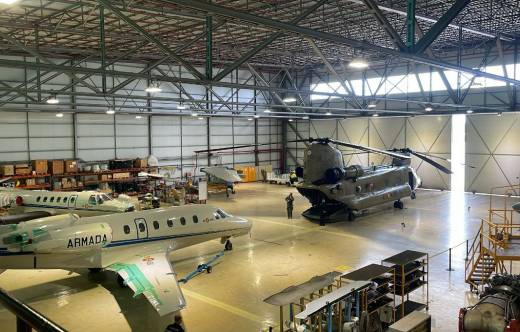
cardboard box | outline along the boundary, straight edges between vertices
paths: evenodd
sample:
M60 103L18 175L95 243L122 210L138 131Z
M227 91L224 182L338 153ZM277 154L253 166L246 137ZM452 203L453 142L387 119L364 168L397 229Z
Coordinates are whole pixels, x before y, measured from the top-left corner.
M137 158L134 162L134 167L139 168L146 168L147 166L147 160L145 159Z
M0 175L5 176L11 176L15 175L15 170L14 165L1 165L0 168Z
M64 164L63 160L53 160L48 162L48 168L53 175L60 175L64 173Z
M112 174L102 174L101 177L101 181L107 181L112 179Z
M65 173L76 173L78 170L78 166L76 161L74 160L65 160L64 165L65 163Z
M113 179L121 179L128 178L130 177L130 173L128 172L124 172L120 173L113 173Z
M26 179L25 183L27 187L28 186L35 186L36 184L36 183L35 179Z
M42 174L47 173L48 169L48 161L46 160L33 160L32 163L32 169L38 174Z
M16 163L15 168L28 168L32 167L28 164L22 163L21 164L17 164Z
M31 173L31 169L30 167L26 168L17 168L19 167L15 168L15 175L27 175Z

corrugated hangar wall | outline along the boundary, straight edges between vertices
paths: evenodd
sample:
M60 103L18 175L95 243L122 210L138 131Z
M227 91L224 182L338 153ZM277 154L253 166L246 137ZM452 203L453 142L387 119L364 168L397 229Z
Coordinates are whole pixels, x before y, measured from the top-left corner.
M20 105L20 111L13 112L0 110L0 162L23 161L38 159L59 159L78 158L89 161L123 158L147 157L151 153L158 157L162 164L181 165L189 169L196 165L207 166L207 156L195 161L193 152L197 150L232 145L259 143L274 143L261 148L257 157L260 165L271 164L278 169L280 160L281 126L279 120L263 118L248 122L247 118L216 117L200 120L192 116L172 116L159 114L177 108L178 102L159 100L152 101L153 116L148 116L144 111L141 119L136 119L135 115L122 114L124 109L137 111L146 105L146 99L128 101L123 98L113 99L90 95L75 97L76 115L65 111L63 118L57 118L54 114L62 109L70 109L71 98L60 94L60 104L56 106L42 105L48 112L25 112ZM203 86L163 82L160 98L206 99L206 92ZM265 103L262 94L255 94L253 90L213 87L214 91L222 98L231 101ZM243 152L235 151L219 154L210 160L212 164L221 163L226 165L255 164L255 155L252 148ZM2 71L2 81L14 86L27 80L35 80L36 70L11 68ZM146 96L147 80L133 80L117 91L118 95ZM42 90L59 91L70 85L71 80L65 73L42 81ZM192 78L191 74L185 71L179 66L164 66L154 69L160 74L165 73L172 77ZM246 83L252 79L248 71L236 70L223 80L236 83ZM145 64L114 64L111 69L138 73L145 68ZM254 106L219 106L219 112L239 113L247 111L254 112ZM88 81L91 85L101 86L101 76L92 75ZM108 79L107 90L120 86L122 81ZM91 90L79 84L75 91L92 95ZM205 109L207 104L185 103L194 109ZM104 113L109 106L116 110L116 115L108 115ZM26 98L15 96L14 101L22 105ZM93 62L84 66L99 67L99 63ZM193 111L186 109L188 115ZM47 98L47 94L40 97Z

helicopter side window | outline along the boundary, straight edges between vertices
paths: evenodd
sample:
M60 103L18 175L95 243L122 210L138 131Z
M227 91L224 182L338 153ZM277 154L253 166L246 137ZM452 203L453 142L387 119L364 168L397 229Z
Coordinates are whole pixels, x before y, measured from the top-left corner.
M93 195L91 196L90 197L88 203L88 204L92 205L96 205L97 203L96 197L97 196Z
M355 190L357 194L358 193L361 193L362 191L362 190L361 186L356 186Z

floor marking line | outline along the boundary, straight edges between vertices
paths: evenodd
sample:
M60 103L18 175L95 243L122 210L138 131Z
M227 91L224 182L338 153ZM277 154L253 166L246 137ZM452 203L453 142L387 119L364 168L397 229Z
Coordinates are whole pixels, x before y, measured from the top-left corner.
M214 306L231 313L241 317L258 323L265 324L267 319L242 309L236 307L218 300L211 298L195 292L184 288L182 292L188 296Z

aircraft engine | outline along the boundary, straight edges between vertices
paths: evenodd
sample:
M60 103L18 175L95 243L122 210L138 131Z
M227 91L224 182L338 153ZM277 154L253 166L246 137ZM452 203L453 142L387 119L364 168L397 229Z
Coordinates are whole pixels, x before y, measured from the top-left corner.
M85 224L49 230L44 228L35 228L28 231L15 231L4 235L1 239L1 243L6 246L9 251L14 252L56 253L76 251L88 251L103 248L112 241L112 229L107 223L95 223L93 224Z
M26 232L38 229L39 230L48 230L62 228L68 226L70 226L77 222L80 218L74 214L66 214L62 215L52 216L34 219L23 222L17 224L13 224L4 226L0 226L0 235L13 232Z
M346 168L344 178L347 179L355 179L364 175L364 171L361 165L353 165Z
M473 306L460 309L459 316L459 332L490 332L497 331L520 332L520 275L496 275L489 281L489 285L481 296L479 302Z

